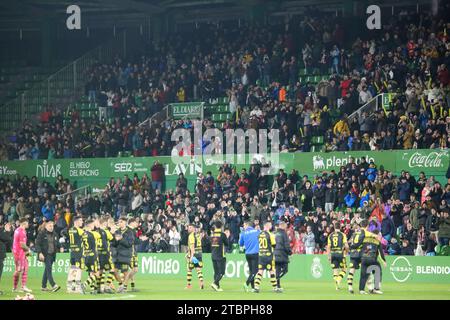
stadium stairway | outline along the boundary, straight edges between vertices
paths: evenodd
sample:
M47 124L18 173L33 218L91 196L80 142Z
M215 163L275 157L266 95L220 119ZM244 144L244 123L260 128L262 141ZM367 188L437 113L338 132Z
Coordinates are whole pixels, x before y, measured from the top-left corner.
M324 137L322 136L313 136L310 143L311 147L310 151L313 152L324 152L326 151L324 141Z
M204 119L210 119L214 124L216 128L222 129L225 122L228 120L233 121L233 113L230 112L229 101L228 97L221 97L223 98L214 99L205 104L204 109Z
M317 85L320 81L327 80L331 77L330 76L329 74L323 75L319 75L318 72L320 72L316 69L314 69L312 73L306 73L306 69L302 68L301 68L299 72L299 80L302 85L307 83L309 82L310 84Z
M0 106L6 102L19 96L25 91L30 89L44 80L51 74L57 71L63 63L59 63L49 68L37 67L28 67L21 63L17 62L7 66L0 67Z
M90 102L86 96L82 96L78 101L70 105L65 109L63 121L64 121L64 125L71 123L73 114L76 113L78 114L80 121L81 119L88 120L99 116L98 104L94 102Z

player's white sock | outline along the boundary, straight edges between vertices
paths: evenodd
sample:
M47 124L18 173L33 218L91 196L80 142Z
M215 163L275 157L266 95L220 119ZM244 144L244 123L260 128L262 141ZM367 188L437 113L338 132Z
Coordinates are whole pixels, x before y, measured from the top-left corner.
M374 278L372 274L371 274L368 279L367 283L367 287L369 291L373 290L374 288Z

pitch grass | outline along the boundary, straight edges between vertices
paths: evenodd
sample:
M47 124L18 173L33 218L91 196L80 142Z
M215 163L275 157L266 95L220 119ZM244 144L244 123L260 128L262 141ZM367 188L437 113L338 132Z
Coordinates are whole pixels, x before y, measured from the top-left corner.
M28 287L32 289L36 300L143 300L260 300L352 300L356 299L367 300L417 300L421 299L432 300L450 300L450 284L414 283L386 283L382 284L383 295L360 295L358 291L353 295L347 292L347 287L343 282L341 290L336 291L333 281L310 282L292 281L282 281L282 286L285 290L283 294L273 293L268 279L264 279L259 294L244 292L243 286L244 280L228 279L222 280L221 285L224 290L223 292L214 292L210 286L210 282L206 281L205 290L199 290L197 280L193 278L193 289L185 290L185 282L173 279L146 279L142 277L136 277L136 287L140 292L130 292L119 294L84 295L66 293L65 278L58 276L54 279L62 288L56 293L41 291L41 278L29 278ZM0 288L5 294L0 296L0 300L13 300L17 294L12 292L12 276L3 276L0 284Z

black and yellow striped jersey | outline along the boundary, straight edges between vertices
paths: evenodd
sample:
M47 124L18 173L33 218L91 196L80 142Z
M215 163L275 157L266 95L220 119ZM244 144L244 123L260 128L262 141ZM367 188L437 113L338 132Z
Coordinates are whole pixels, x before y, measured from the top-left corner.
M98 245L97 244L98 253L104 255L110 253L110 242L113 238L113 237L111 233L108 229L102 229L100 228L96 231L100 234L100 238L97 243Z
M75 227L71 227L68 232L69 238L69 244L70 250L72 255L76 256L83 255L83 245L82 238L84 231L82 228Z
M193 246L194 250L193 254L197 255L201 255L202 253L202 247L201 238L200 234L198 234L194 232L193 232L189 234L188 239L188 246L190 251Z
M335 254L343 254L345 246L346 246L347 242L347 238L345 234L343 232L339 231L335 231L329 235L327 243L330 249L330 253Z
M351 243L349 247L350 249L350 256L359 256L360 253L362 248L363 240L364 240L366 231L362 229L358 231L355 231L352 235L350 239L350 243Z
M276 243L275 237L271 232L267 231L263 231L259 234L258 238L259 246L259 256L271 256L275 247Z
M97 248L99 239L101 238L99 233L95 231L89 231L85 230L82 237L83 241L83 245L84 255L86 257L97 257Z

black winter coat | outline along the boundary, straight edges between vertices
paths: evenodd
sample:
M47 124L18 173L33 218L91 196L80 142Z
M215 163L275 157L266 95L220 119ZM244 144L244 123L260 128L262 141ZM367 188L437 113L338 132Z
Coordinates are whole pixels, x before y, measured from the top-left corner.
M286 263L290 262L289 261L289 257L292 253L288 236L285 230L278 230L275 236L276 238L276 243L274 251L275 262Z
M40 231L36 239L35 248L38 255L41 253L45 256L49 255L49 241L53 241L54 250L53 254L57 253L59 248L59 244L58 237L55 231L51 232L49 232L45 229L41 231Z
M9 251L10 248L12 243L12 231L8 232L3 229L1 229L0 232L0 260L5 258L6 256L6 252Z

